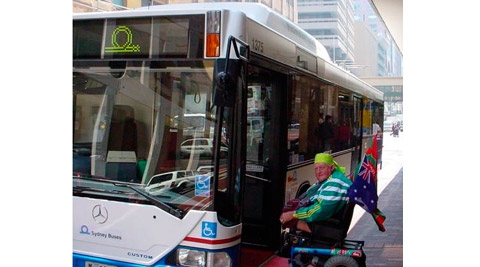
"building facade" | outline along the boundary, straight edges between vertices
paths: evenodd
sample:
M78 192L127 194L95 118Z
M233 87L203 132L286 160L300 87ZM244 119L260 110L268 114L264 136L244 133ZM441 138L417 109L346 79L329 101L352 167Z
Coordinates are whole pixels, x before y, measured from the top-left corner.
M298 0L298 25L308 32L324 45L328 52L332 61L338 64L355 61L354 51L355 47L354 38L354 12L353 4L352 0Z
M352 73L359 77L403 77L403 57L400 51L384 23L372 7L370 1L364 0L353 0L354 5L355 35L355 41L356 47L355 52L356 58L355 65L360 67L351 69ZM403 85L381 85L383 86L375 86L384 93L385 107L386 116L395 116L399 114L403 114Z
M73 0L73 13L104 11L113 11L129 9L147 6L156 5L176 4L195 3L218 2L254 2L261 3L275 10L293 22L297 22L297 0L240 0L236 1L220 0Z

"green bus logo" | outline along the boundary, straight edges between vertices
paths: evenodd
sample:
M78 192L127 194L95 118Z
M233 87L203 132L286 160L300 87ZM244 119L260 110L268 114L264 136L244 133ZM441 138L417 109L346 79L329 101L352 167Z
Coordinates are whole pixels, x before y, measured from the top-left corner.
M108 53L127 53L140 52L140 45L136 45L132 44L133 42L133 36L132 32L129 27L125 26L118 26L113 32L111 38L111 42L113 46L109 47L105 47L105 52ZM119 33L125 35L125 40L123 44L119 43ZM121 36L120 38L124 36Z

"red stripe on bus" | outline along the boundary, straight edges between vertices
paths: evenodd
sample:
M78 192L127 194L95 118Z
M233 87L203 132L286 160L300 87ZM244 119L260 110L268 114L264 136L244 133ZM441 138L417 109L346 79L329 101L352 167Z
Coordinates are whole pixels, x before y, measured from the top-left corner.
M199 243L215 245L228 243L233 242L240 239L241 235L238 235L231 238L223 239L208 239L189 237L188 236L183 240L186 241Z

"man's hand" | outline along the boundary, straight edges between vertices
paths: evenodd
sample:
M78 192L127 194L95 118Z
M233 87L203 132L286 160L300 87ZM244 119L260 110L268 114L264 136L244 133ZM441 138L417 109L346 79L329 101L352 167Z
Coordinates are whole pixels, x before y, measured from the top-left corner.
M293 214L296 212L294 211L288 211L290 212L285 212L281 214L280 218L280 222L283 224L293 219L294 219Z

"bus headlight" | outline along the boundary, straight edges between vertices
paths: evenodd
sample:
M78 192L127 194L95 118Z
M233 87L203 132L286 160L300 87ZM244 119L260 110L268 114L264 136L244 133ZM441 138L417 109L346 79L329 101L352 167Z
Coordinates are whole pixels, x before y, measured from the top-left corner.
M227 253L223 252L219 252L215 253L183 248L177 250L177 262L180 266L199 267L228 267L232 266L231 259Z

